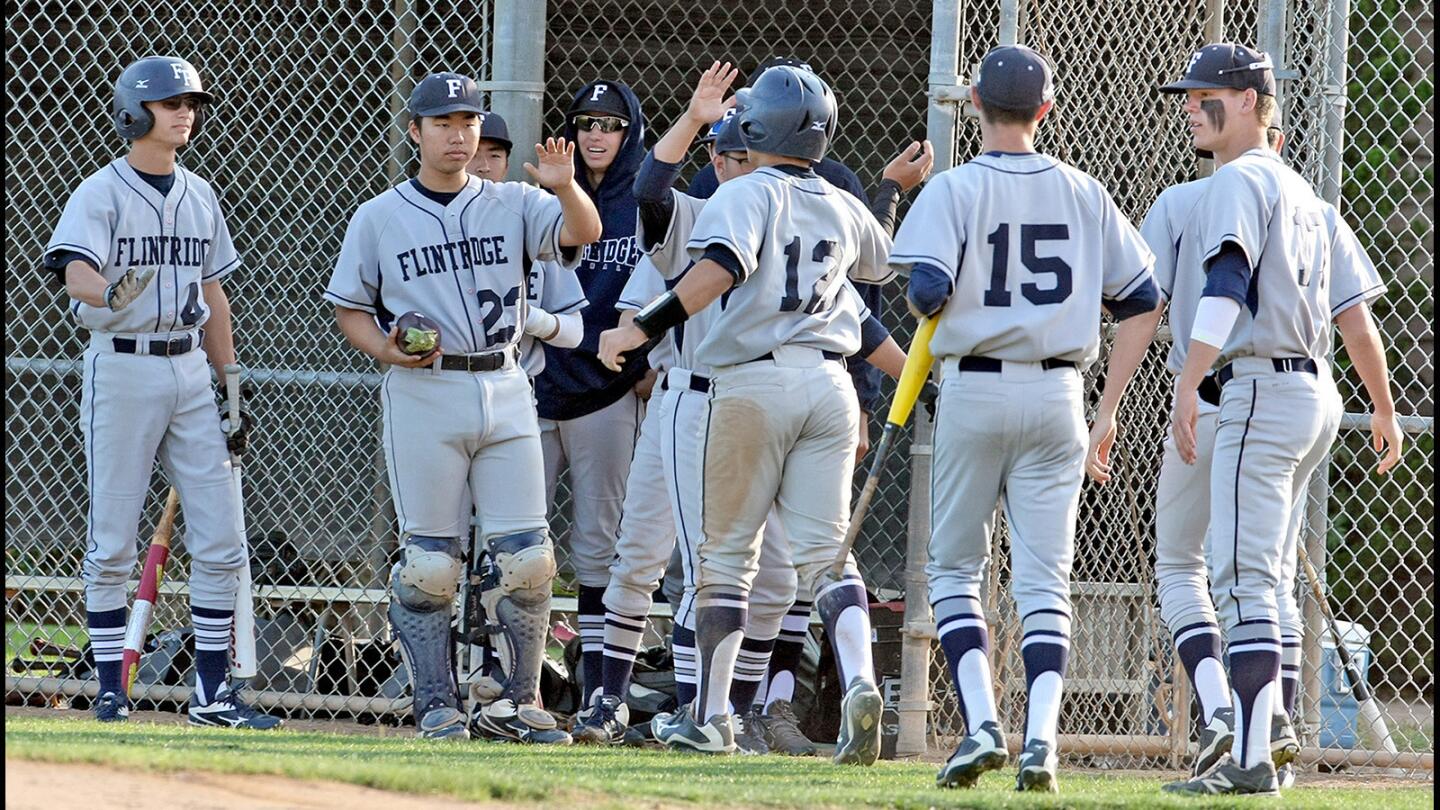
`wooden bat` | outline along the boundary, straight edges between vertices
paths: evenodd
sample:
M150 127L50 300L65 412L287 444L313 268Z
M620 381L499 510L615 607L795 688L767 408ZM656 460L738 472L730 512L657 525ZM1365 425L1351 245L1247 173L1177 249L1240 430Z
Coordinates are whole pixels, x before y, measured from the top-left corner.
M232 452L229 457L236 512L236 527L243 549L243 562L240 572L240 581L237 589L231 641L231 675L238 679L252 678L258 670L255 636L255 623L249 549L246 534L242 480L242 464L240 455ZM241 424L240 406L241 402L240 380L241 365L228 363L224 368L230 423L236 430Z
M165 507L148 548L140 582L127 626L122 653L122 683L129 698L138 670L138 665L142 655L169 552L179 501L178 491L171 485Z
M867 478L852 513L851 519L837 556L828 573L832 579L838 581L841 577L850 552L857 538L865 516L878 484L880 475L898 429L907 422L934 361L929 345L938 321L933 317L921 319L909 349L879 444L873 455Z
M1395 753L1397 749L1390 731L1376 700L1363 679L1358 665L1350 653L1336 623L1330 604L1320 585L1319 577L1309 558L1304 542L1296 543L1299 558L1312 592L1319 605L1354 695L1360 706L1360 720L1378 740L1382 749L1388 753ZM1357 729L1362 735L1365 729Z

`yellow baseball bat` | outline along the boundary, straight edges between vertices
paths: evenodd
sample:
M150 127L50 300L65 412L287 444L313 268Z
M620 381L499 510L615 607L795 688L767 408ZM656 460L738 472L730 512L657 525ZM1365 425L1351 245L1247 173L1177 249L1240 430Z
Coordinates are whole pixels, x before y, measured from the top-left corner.
M893 442L896 431L908 421L934 360L929 345L937 324L936 317L921 318L909 349L878 447L873 455L867 478L855 506L842 544L829 572L831 579L838 581L843 574L845 564L853 547L878 484L880 474Z

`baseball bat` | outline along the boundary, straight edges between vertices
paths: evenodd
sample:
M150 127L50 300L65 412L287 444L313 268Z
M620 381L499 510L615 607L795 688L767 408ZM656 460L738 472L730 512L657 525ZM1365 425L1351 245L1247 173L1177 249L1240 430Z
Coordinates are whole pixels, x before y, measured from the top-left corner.
M937 322L936 318L921 318L908 352L880 441L873 455L867 477L853 511L850 522L838 553L830 569L831 578L838 581L842 575L846 561L855 542L879 481L880 475L898 429L907 422L933 363L933 356L929 347Z
M1360 714L1362 725L1368 725L1370 731L1379 741L1382 749L1388 753L1395 753L1397 749L1388 726L1372 693L1363 679L1358 665L1351 654L1340 632L1334 615L1323 588L1303 542L1296 544L1299 558L1312 592L1320 607L1353 693L1360 705ZM1365 729L1356 729L1363 734Z
M255 636L255 623L249 549L246 534L242 480L242 464L240 455L232 452L229 456L236 513L236 529L242 545L243 563L241 567L232 628L231 649L231 675L238 679L252 678L258 670ZM240 406L241 402L240 382L241 365L232 363L224 368L230 423L236 430L241 424Z
M163 512L148 548L134 605L129 617L122 652L122 683L128 698L138 673L138 665L143 651L169 552L179 501L178 491L171 485Z

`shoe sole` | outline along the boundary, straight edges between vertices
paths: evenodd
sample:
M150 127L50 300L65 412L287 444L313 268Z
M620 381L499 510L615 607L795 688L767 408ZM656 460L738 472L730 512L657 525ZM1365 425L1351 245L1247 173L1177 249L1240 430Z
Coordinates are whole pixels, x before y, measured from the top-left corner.
M1206 791L1192 791L1166 785L1162 785L1162 792L1174 795L1189 796L1256 796L1277 797L1281 795L1278 789L1249 791L1245 790L1235 790L1213 793Z
M1021 769L1018 778L1018 790L1026 792L1035 792L1058 793L1058 788L1056 784L1055 774L1043 767L1030 767Z
M1272 743L1271 755L1272 761L1277 769L1294 762L1298 757L1300 747L1298 741L1293 739Z
M876 689L858 694L849 700L844 708L844 742L838 745L832 758L834 764L872 766L879 757L880 739L880 720L883 707L883 698Z
M588 728L576 729L571 735L574 743L578 745L592 745L601 746L617 744L619 741L599 729Z
M1197 778L1211 769L1227 754L1232 750L1234 739L1233 734L1220 738L1207 755L1202 754L1198 755L1191 772L1192 778Z
M992 751L981 755L971 762L952 771L942 771L941 775L937 777L937 786L944 788L972 788L984 773L1003 768L1006 763L1007 756L1003 753L996 751Z
M248 726L242 723L238 724L232 724L224 722L214 722L206 720L198 720L191 715L188 719L188 725L199 727L232 729L262 731L268 731L280 728L282 724L263 728L254 726Z

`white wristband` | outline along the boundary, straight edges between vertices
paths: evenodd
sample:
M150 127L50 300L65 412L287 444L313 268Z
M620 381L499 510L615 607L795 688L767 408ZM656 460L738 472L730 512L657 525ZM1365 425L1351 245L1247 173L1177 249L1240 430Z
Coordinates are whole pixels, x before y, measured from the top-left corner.
M531 306L528 310L524 325L524 332L544 340L554 336L560 326L556 316L536 306Z
M1197 308L1191 331L1191 339L1222 349L1233 328L1240 311L1240 303L1231 298L1222 296L1203 296Z

